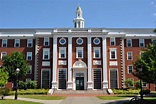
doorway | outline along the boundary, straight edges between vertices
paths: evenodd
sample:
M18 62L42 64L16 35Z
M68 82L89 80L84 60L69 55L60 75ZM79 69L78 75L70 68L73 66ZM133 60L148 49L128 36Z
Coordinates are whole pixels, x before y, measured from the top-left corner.
M76 77L76 90L84 90L84 77Z

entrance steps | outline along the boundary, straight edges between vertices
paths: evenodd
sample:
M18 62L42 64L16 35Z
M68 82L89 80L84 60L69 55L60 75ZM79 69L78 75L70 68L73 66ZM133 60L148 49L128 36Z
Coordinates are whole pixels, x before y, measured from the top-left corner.
M107 91L108 90L55 90L54 89L53 94L86 94L84 95L89 94L108 94Z

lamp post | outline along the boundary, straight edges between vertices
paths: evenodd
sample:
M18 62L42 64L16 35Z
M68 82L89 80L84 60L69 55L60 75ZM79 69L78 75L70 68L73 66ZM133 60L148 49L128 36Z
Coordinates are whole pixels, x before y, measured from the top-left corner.
M140 76L140 93L141 99L143 99L142 86L142 81ZM139 68L139 71L142 72L142 68Z
M18 91L18 74L20 70L18 67L16 70L16 79L15 84L16 82L15 86L16 84L15 91L15 100L17 100L18 94L17 89Z

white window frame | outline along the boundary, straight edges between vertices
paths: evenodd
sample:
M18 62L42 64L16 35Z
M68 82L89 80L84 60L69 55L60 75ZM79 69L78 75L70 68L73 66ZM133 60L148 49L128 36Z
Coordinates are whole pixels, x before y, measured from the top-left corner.
M144 39L139 39L139 47L145 47L145 44ZM144 46L141 45L142 43L143 45Z
M49 46L50 42L49 41L49 37L44 37L44 46ZM46 44L47 41L48 44Z
M3 57L6 56L7 56L7 52L1 52L1 61ZM5 55L4 56L4 54L5 54Z
M29 65L29 73L26 74L32 74L32 65Z
M20 39L15 39L14 42L14 47L20 47ZM19 44L19 46L16 46L16 44Z
M127 51L127 60L133 60L133 54L130 50L128 53ZM129 59L129 55L131 58L132 59Z
M116 42L115 37L110 37L110 46L115 46L116 44ZM114 44L111 44L112 43Z
M42 59L44 60L49 60L50 58L50 48L43 48L43 58ZM48 57L47 59L44 57L46 55L45 52L49 52L47 53Z
M133 70L133 65L128 65L127 67L128 71L127 69L128 73L129 74L133 74L131 73L130 72L130 67L132 67L132 73L134 69Z
M66 47L59 47L59 58L64 58L62 59L66 58ZM62 50L64 51L63 55L64 53L64 57L61 57L62 52L61 54Z
M32 47L33 45L33 40L31 39L27 39L27 47ZM31 46L28 45L31 44Z
M31 61L32 60L32 52L27 52L27 55L26 60ZM31 59L28 59L29 55L31 58Z
M97 58L97 59L101 58L101 48L99 47L93 47L94 55L93 53L93 58ZM99 57L96 57L96 53L95 52L97 49L99 51L98 55L99 53Z
M80 59L85 57L84 56L83 53L84 55L83 51L83 47L76 47L76 58ZM82 57L78 57L78 52L80 49L82 53Z
M117 59L117 49L115 48L110 48L110 55L110 59ZM115 54L115 58L113 58L111 57L112 55L111 51L112 53L114 50Z
M100 44L100 40L99 38L94 38L93 43L96 45ZM96 41L97 39L99 42L97 44Z
M132 39L127 39L126 41L126 45L127 47L132 47ZM129 41L131 45L129 46L128 45Z
M77 37L76 42L78 45L82 45L83 43L83 39L82 38L78 38ZM77 42L80 40L81 40L81 43Z
M2 47L8 47L7 46L7 39L2 39ZM5 43L5 46L4 45Z

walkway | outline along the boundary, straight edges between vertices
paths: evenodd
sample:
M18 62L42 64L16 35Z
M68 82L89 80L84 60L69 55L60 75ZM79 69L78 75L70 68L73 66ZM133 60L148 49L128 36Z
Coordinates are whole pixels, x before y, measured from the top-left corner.
M96 97L92 96L86 97L88 96L79 97L81 96L71 97L73 96L68 96L66 99L62 100L42 100L34 99L26 98L22 98L18 97L18 100L30 101L35 102L39 102L45 104L124 104L122 103L131 99L129 98L128 98L120 100L101 100ZM5 99L14 99L14 96L6 96Z

